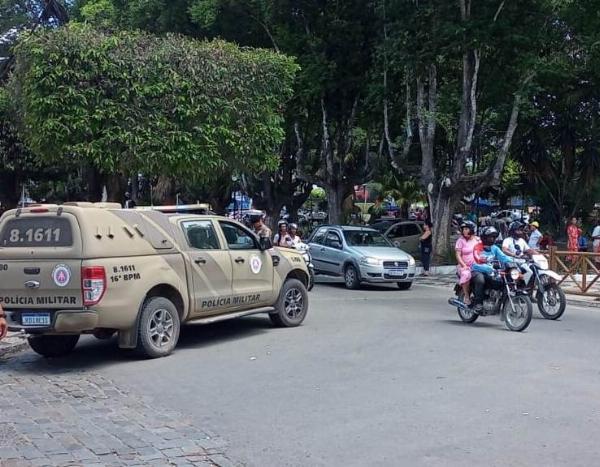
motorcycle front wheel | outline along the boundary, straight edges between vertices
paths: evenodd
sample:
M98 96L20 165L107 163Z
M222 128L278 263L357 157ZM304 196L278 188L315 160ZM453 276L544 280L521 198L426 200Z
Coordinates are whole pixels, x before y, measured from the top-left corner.
M543 285L543 291L538 289L536 296L537 305L540 312L545 319L555 320L561 317L565 311L566 307L566 296L560 287L557 284L552 283Z
M529 325L531 321L533 312L533 307L530 298L525 295L518 295L512 298L512 307L511 304L511 300L509 297L504 304L503 314L506 327L512 331L520 332L526 329Z
M474 323L478 318L480 316L471 309L467 307L457 307L458 314L462 321L466 323ZM464 292L461 290L458 294L457 299L464 303Z

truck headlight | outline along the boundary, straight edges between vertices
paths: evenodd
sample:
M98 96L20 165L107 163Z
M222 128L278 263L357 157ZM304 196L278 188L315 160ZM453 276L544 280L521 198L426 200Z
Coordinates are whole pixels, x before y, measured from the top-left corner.
M413 258L415 257L409 256L409 258L408 262L409 266L414 266L416 263L415 259Z
M362 257L360 261L361 264L366 265L373 266L377 266L381 264L382 260L372 257Z

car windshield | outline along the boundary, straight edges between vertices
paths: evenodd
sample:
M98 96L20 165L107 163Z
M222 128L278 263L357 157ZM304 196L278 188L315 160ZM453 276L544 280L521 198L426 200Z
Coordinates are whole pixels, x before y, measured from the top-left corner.
M387 247L391 246L384 236L378 232L369 230L345 230L344 235L346 242L349 246L368 247Z

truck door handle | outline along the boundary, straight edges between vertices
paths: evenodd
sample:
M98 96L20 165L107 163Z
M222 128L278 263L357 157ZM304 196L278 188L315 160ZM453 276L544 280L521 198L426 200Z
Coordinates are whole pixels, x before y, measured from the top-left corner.
M197 258L193 261L197 264L206 264L206 259L202 258Z
M240 263L244 263L245 261L245 259L241 257L237 257L239 258L235 259L235 262L239 264Z

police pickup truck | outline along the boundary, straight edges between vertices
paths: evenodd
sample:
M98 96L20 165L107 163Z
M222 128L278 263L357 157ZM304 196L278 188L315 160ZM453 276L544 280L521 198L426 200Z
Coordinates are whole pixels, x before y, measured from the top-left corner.
M260 239L240 223L211 214L203 215L156 209L121 209L119 204L78 202L61 205L41 205L7 211L0 220L0 303L5 310L10 330L24 330L34 351L48 357L62 356L73 350L82 334L92 334L99 338L107 338L117 333L120 348L134 348L147 357L162 357L170 354L177 344L182 324L205 324L260 313L267 313L274 325L288 327L299 326L306 317L308 306L308 271L302 256L293 250L273 248L269 239Z

